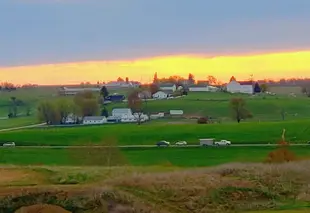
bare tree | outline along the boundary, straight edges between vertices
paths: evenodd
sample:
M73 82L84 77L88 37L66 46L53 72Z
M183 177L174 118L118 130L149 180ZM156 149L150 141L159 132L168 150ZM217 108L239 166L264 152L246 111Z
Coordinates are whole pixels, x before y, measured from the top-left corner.
M237 120L238 124L239 123L244 119L251 118L254 116L250 113L250 111L246 109L246 103L244 99L242 98L234 98L230 100L230 107L232 111L233 119Z
M139 126L141 123L143 112L143 103L139 96L139 90L135 90L131 92L128 97L128 107L138 116L136 116L138 124Z

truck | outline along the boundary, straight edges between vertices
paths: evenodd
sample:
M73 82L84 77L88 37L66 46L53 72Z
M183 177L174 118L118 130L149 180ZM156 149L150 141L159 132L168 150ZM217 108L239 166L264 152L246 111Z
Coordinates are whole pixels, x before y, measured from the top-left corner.
M200 146L215 146L213 145L218 146L227 146L231 145L231 142L227 140L216 141L212 138L208 138L210 139L200 139Z

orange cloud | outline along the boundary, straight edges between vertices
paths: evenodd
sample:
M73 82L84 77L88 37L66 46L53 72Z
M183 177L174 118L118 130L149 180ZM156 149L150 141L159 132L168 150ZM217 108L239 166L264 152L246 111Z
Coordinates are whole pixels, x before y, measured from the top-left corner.
M256 79L261 79L270 78L275 79L293 77L310 77L310 51L301 51L297 52L275 53L250 55L205 57L193 55L186 55L166 56L124 61L95 61L79 62L56 64L39 65L12 67L0 67L0 80L12 82L18 84L30 83L45 84L70 84L79 83L83 81L95 82L100 81L108 81L113 80L120 76L145 82L151 81L155 72L157 72L159 77L174 75L179 75L187 77L188 73L193 73L197 79L204 79L209 75L214 75L225 83L233 75L238 79L247 79L252 73Z

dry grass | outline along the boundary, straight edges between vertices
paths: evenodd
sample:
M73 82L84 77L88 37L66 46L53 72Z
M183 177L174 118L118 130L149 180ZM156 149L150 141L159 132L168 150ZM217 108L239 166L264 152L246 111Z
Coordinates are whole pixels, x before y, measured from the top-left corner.
M72 212L110 212L119 213L124 212L133 213L138 212L187 213L240 212L258 210L276 209L291 203L303 204L310 201L310 160L280 164L232 164L211 168L187 170L175 170L169 167L164 167L155 169L131 168L112 167L108 168L85 168L83 172L91 177L88 183L95 180L97 184L80 186L81 185L67 186L62 185L37 188L30 188L22 192L17 192L11 196L1 199L0 205L5 206L5 212L12 212L25 205L33 205L39 203L46 203L60 206ZM83 168L48 168L40 168L47 169L67 178L69 174L79 174ZM38 168L31 168L39 172Z

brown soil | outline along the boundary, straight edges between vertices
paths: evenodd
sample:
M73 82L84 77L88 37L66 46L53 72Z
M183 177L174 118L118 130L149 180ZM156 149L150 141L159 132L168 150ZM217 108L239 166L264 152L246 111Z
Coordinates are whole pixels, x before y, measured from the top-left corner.
M0 185L5 185L10 184L14 182L24 182L39 183L40 181L38 180L41 175L37 174L36 172L24 170L17 169L11 168L0 168Z
M11 196L28 193L35 193L47 191L53 192L60 191L65 191L68 195L73 196L84 195L86 191L94 190L92 189L95 187L85 185L85 186L78 185L70 186L64 186L66 185L59 186L49 185L43 186L45 185L41 185L39 186L28 186L18 187L20 186L12 187L0 187L0 198L3 197L10 195Z
M16 211L14 212L17 213L72 213L58 206L51 205L45 204L39 204L37 205L30 206L26 207L23 207Z

